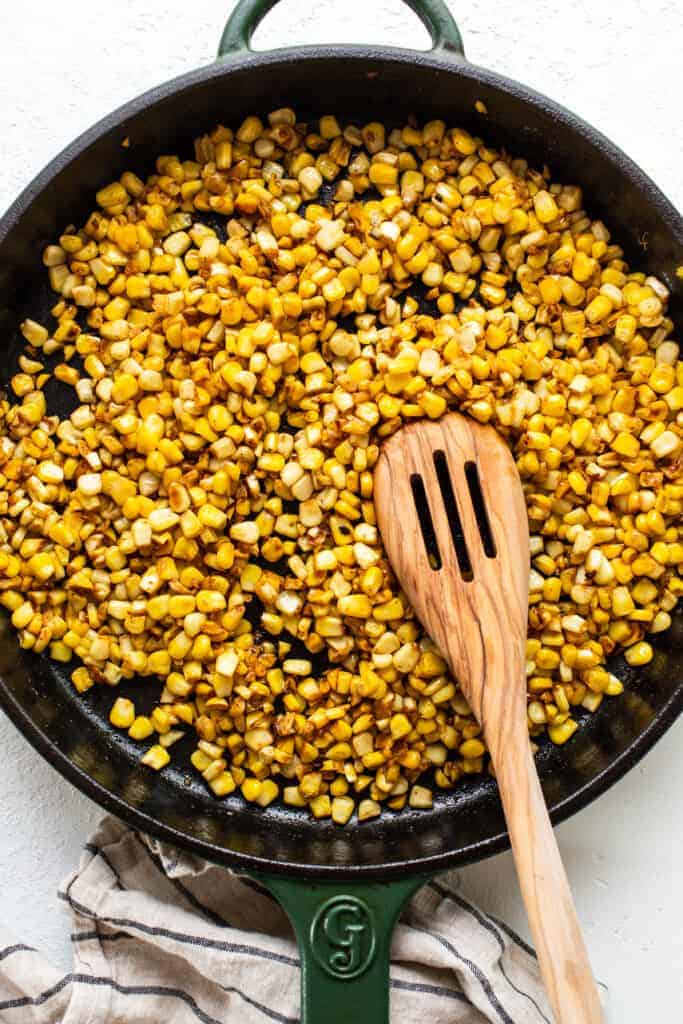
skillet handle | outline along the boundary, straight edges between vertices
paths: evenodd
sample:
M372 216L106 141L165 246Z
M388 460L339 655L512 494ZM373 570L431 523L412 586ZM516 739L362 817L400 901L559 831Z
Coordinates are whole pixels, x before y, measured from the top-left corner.
M218 57L222 58L232 54L251 51L251 38L258 25L279 0L239 0L226 25L218 48ZM464 49L461 35L457 25L450 12L445 0L401 0L413 10L430 33L433 51L447 51L464 57Z
M301 1024L389 1024L389 958L392 932L403 905L416 890L429 879L417 877L391 882L322 881L315 879L254 875L255 879L269 890L286 912L295 930L301 961Z

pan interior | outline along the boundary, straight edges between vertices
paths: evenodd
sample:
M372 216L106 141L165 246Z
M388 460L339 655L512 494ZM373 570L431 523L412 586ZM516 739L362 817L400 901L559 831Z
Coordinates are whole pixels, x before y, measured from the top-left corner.
M69 223L80 224L91 209L95 191L126 169L148 174L157 155L169 152L191 157L193 138L221 122L235 126L245 115L293 105L301 119L330 112L360 125L372 119L397 124L397 108L424 120L442 116L449 125L460 124L536 166L549 163L557 179L583 185L589 210L604 219L636 268L661 276L672 289L672 316L681 320L683 283L673 275L683 260L682 222L647 179L603 145L603 139L527 91L458 61L448 67L429 55L396 53L390 57L357 49L348 53L310 50L305 61L292 54L253 56L231 70L227 66L204 69L159 89L107 119L56 161L12 208L0 226L0 323L7 347L0 378L3 383L12 375L24 343L16 327L27 314L47 324L52 302L40 253ZM191 737L175 746L172 764L159 775L139 764L141 747L109 725L107 715L115 695L131 696L142 713L152 705L160 684L141 680L120 685L114 694L103 686L78 696L69 680L70 668L20 650L5 614L0 620L0 703L50 761L99 802L136 825L217 860L276 870L389 874L473 860L504 845L504 823L492 779L474 776L452 791L437 794L433 811L386 812L377 820L341 829L327 822L315 822L304 812L273 805L264 812L234 795L218 802L190 766ZM578 732L565 747L542 742L537 756L546 796L557 817L570 813L625 772L674 718L683 704L683 614L677 613L670 631L652 638L656 658L644 669L632 670L619 658L610 667L627 685L623 697L605 700L596 715L585 714ZM65 396L48 390L49 408L59 407ZM483 101L489 114L476 113L476 100Z

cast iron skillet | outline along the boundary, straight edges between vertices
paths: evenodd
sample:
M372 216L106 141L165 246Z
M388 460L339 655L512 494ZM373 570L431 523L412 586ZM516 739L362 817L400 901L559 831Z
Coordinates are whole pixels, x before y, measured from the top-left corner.
M51 302L39 254L69 222L80 223L91 207L94 191L129 167L145 175L158 153L192 153L192 138L221 122L237 125L246 114L292 105L301 117L333 111L361 124L371 120L405 123L407 115L464 125L540 166L546 161L560 180L582 184L590 211L604 218L637 266L664 279L672 290L672 315L682 316L683 285L673 271L683 260L683 223L678 213L642 171L608 140L562 107L518 84L465 61L460 34L442 0L406 0L430 31L433 47L428 53L376 46L319 46L253 53L249 45L255 27L277 0L241 0L225 28L217 62L157 87L105 118L60 154L21 195L0 222L0 326L9 345L2 377L11 375L23 343L16 326L26 314L48 321ZM433 811L388 813L377 820L341 829L285 807L256 810L236 795L220 802L207 793L176 746L173 766L159 775L139 765L140 748L110 727L106 715L113 695L98 686L83 697L76 694L62 665L20 651L5 616L0 622L0 705L38 751L83 792L134 827L219 863L256 874L281 899L296 928L304 963L303 1018L318 1021L314 1001L323 999L326 1024L388 1018L387 972L390 932L403 900L430 872L486 857L508 845L494 783L481 777L436 798ZM677 615L670 631L654 638L654 662L636 672L617 660L613 668L627 684L623 698L605 701L565 747L542 746L538 758L544 791L555 822L587 804L631 768L675 719L683 706L683 616ZM137 705L152 704L155 684L135 683L118 690L134 693ZM484 101L488 115L475 112L476 100ZM56 407L65 400L55 391Z

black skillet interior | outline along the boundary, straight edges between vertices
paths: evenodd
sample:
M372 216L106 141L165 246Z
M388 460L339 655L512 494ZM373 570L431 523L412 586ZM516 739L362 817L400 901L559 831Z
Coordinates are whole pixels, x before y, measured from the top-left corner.
M144 175L160 152L191 156L193 138L220 122L236 125L244 115L292 105L302 119L331 111L357 123L443 117L451 124L464 124L491 143L540 166L547 161L558 179L583 185L589 210L603 218L636 266L665 279L672 288L674 317L683 321L683 290L673 271L683 260L683 230L680 218L650 182L604 138L543 97L456 58L355 47L252 55L198 71L159 88L110 116L57 158L13 206L0 226L0 323L7 348L2 380L11 375L23 343L16 326L26 314L47 323L51 302L39 253L69 223L79 224L92 207L94 191L129 167ZM275 804L265 812L245 804L238 795L219 802L209 794L189 764L190 739L175 747L172 765L159 775L139 765L140 747L108 725L107 714L115 695L133 695L139 708L151 707L158 684L138 681L116 689L96 688L80 698L68 680L70 668L20 651L5 616L0 622L0 704L42 754L84 792L133 825L220 862L290 873L396 876L409 870L426 871L487 856L506 845L503 819L492 781L474 777L451 793L438 794L433 811L392 814L344 830ZM574 739L563 748L542 743L538 759L546 796L556 821L579 808L624 774L666 729L683 707L683 615L678 614L669 633L656 637L654 662L636 673L618 659L612 669L627 683L623 697L605 701L596 715L586 715ZM484 101L488 115L475 112L475 100Z

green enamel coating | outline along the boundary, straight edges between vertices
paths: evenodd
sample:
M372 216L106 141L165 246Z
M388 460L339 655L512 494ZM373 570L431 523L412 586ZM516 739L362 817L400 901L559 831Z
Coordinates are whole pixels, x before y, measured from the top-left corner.
M417 877L390 883L376 882L336 881L322 882L317 880L258 875L254 877L276 897L286 912L294 928L301 958L301 1024L389 1024L389 957L392 933L402 907L427 878Z
M218 58L232 54L251 50L251 38L258 25L279 0L240 0L233 11L225 27L218 50ZM430 34L433 50L445 50L465 56L461 34L444 0L401 0L411 8L420 19Z

